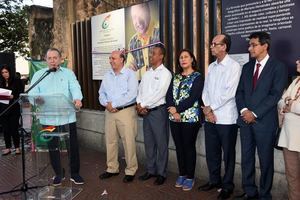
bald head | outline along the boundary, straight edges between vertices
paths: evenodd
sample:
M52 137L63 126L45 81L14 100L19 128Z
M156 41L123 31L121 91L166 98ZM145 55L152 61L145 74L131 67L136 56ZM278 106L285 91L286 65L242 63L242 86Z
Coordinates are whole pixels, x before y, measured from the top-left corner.
M125 56L123 51L115 50L117 51L113 51L110 56L109 59L112 69L116 72L119 72L122 68L124 66L125 60Z

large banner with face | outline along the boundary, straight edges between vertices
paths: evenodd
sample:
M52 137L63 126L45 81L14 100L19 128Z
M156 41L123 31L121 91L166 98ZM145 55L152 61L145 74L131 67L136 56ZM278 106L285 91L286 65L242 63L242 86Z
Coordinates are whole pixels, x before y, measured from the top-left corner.
M151 47L160 42L159 23L159 15L158 0L155 0L118 10L92 17L91 23L92 29L92 48L93 80L101 80L106 72L110 69L109 59L110 53L114 50L123 50L127 57L127 60L125 66L130 68L136 71L137 77L139 80L144 73L150 66Z
M300 58L300 46L297 40L300 28L300 1L296 0L222 0L222 32L229 34L232 38L232 45L230 53L233 54L238 54L238 58L244 60L242 55L248 54L248 38L251 33L259 31L263 31L268 32L271 36L272 41L271 44L270 54L282 61L289 67L289 75L292 76L295 74L295 61Z

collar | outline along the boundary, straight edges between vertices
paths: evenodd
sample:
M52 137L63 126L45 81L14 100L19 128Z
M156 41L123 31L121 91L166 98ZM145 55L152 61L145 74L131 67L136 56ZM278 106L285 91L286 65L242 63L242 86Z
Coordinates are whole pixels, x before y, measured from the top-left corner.
M265 57L266 58L263 58L259 63L256 59L255 65L256 67L256 64L260 63L262 68L265 66L270 56L269 55L268 53Z
M214 62L215 65L227 66L225 65L229 64L230 58L228 54L226 54L222 61L218 63L218 62L216 59Z
M154 70L152 67L148 70L151 71L155 71L162 70L164 66L165 65L161 64Z
M124 64L121 70L120 69L120 74L124 74L126 69L125 70ZM112 68L111 67L110 72L111 74L115 76L116 76L116 75Z
M143 36L141 34L137 33L137 38L142 41L144 42L142 43L147 42L148 42L148 41L152 35L155 27L154 22L153 24L152 20L150 20L149 26L146 32Z

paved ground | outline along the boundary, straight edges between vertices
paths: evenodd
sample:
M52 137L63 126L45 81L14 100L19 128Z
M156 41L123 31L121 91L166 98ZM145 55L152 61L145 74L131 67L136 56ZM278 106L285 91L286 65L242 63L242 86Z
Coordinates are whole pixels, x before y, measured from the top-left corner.
M217 199L218 193L216 190L208 192L198 192L197 187L202 184L205 183L204 180L197 180L194 189L188 192L183 191L179 188L175 188L174 184L178 174L173 173L169 173L165 184L159 186L153 185L154 178L151 179L144 182L138 180L136 177L144 173L143 163L139 163L139 168L137 175L132 183L123 183L125 160L120 157L120 174L107 180L101 180L97 177L106 170L106 155L97 151L86 148L81 148L81 174L85 180L85 184L81 186L74 186L74 188L83 190L73 199L78 200L101 200L105 199L114 200L194 200L213 200ZM7 156L0 156L0 192L9 191L13 189L20 189L22 184L22 156L13 153ZM35 153L30 152L30 141L27 137L25 157L26 163L26 183L30 186L34 186L38 185L37 182L36 157ZM26 199L34 200L30 197L37 193L37 189L31 189L26 192L16 192L4 195L0 195L0 200L21 200ZM0 150L4 148L4 144L0 135ZM51 175L53 172L50 166L48 168ZM273 197L274 200L279 200L279 198ZM235 193L240 193L240 191L235 191Z
M113 177L107 180L101 180L97 177L105 170L105 154L93 150L81 148L81 174L85 180L85 184L80 187L76 186L74 187L83 189L75 199L76 200L96 200L107 199L118 200L122 199L127 200L174 200L198 199L208 200L217 199L218 191L204 192L198 192L196 188L200 184L204 183L198 180L193 190L186 192L174 187L174 185L177 175L173 173L170 173L165 183L160 186L153 185L154 178L144 182L140 181L137 178L131 183L126 184L122 182L124 174L124 170L125 161L120 158L120 166L121 172L119 176ZM22 180L22 171L21 156L12 154L11 155L0 157L0 192L8 191L15 188L20 188ZM36 171L34 170L35 160L35 154L27 150L25 154L26 166L26 179L30 179L27 182L29 186L34 186L36 182ZM32 189L27 192L25 197L24 193L17 192L0 196L0 200L5 199L9 199L13 200L20 199L29 199L28 197L37 191ZM144 171L141 164L137 176L142 174ZM106 192L108 194L101 195Z

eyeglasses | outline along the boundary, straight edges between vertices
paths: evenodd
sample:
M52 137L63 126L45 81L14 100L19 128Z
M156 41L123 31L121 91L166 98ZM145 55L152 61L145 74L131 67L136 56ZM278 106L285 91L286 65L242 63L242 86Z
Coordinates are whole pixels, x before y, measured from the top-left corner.
M261 44L250 43L252 44L249 44L249 47L255 48L257 46Z
M215 47L219 45L224 45L224 43L216 43L214 42L210 44L210 47L214 48Z

